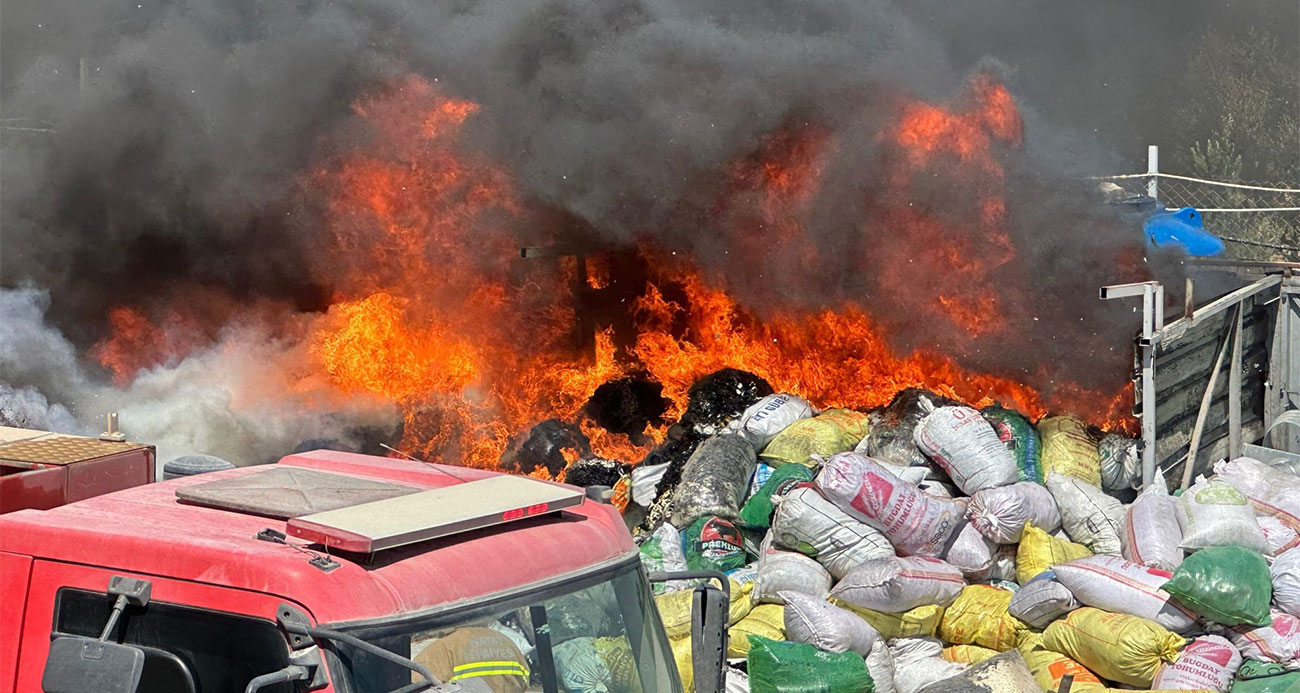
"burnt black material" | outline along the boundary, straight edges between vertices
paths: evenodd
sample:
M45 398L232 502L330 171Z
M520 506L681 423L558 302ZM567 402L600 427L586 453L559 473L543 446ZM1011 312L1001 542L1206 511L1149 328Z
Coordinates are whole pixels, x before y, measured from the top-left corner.
M959 402L922 388L907 388L897 393L888 405L880 411L888 423L896 423L907 420L910 424L909 429L914 427L924 415L921 405L922 396L936 407L961 404Z
M667 440L648 454L641 464L646 465L669 464L657 488L657 495L648 508L646 517L638 527L638 531L652 531L668 518L671 511L673 492L681 481L682 472L688 460L705 437L697 435L678 424L669 428Z
M768 382L759 376L749 372L731 368L725 368L700 378L688 391L688 405L680 423L701 433L711 434L763 397L775 392Z
M599 486L613 487L630 469L629 465L613 460L598 458L589 458L576 461L566 470L564 482L578 487Z
M525 436L516 436L502 457L501 466L502 470L527 474L540 467L545 467L553 477L569 464L563 452L566 448L572 452L572 457L581 458L591 457L590 441L576 425L556 419L548 419L531 428Z
M584 412L596 424L613 433L622 433L628 435L632 442L639 445L648 442L644 433L648 425L658 426L664 423L663 416L671 402L662 396L663 388L661 384L643 376L631 376L607 382L599 386L585 405Z
M952 400L927 390L918 388L908 388L897 393L887 406L872 413L870 431L868 437L868 454L879 459L903 466L923 465L929 461L913 442L913 431L925 414L920 404L923 396L936 407L957 403Z

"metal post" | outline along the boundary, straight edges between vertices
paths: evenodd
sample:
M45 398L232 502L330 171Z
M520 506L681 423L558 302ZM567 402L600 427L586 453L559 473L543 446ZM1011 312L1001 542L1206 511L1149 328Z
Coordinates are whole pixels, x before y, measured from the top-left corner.
M1156 394L1154 378L1154 344L1144 341L1141 346L1141 361L1142 379L1141 400L1141 435L1143 444L1142 459L1143 490L1147 488L1154 480L1156 465L1156 429L1157 425L1156 406Z
M1156 283L1154 287L1154 294L1153 298L1154 308L1154 325L1153 336L1163 330L1165 322L1164 289L1162 284Z
M1102 300L1141 296L1143 301L1143 321L1141 338L1139 339L1141 388L1140 395L1141 415L1143 488L1147 487L1154 478L1156 463L1156 398L1154 376L1154 353L1164 327L1163 286L1157 282L1152 281L1139 283L1105 286L1099 291Z
M1228 411L1229 425L1229 458L1234 459L1242 455L1241 407L1242 369L1242 337L1244 306L1244 301L1237 305L1233 327L1232 357L1229 366L1229 407Z
M1158 163L1158 146L1154 145L1148 145L1148 168L1147 172L1150 176L1147 183L1147 195L1153 198L1158 199Z

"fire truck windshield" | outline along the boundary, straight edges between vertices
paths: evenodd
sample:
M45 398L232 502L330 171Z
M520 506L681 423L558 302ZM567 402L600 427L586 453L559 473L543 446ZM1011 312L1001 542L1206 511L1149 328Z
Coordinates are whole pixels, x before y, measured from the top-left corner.
M458 683L463 690L497 693L600 691L611 693L668 693L682 690L665 633L653 604L652 593L636 561L523 593L485 599L440 613L359 627L336 627L342 631L428 667L441 681ZM353 690L363 693L390 693L423 679L412 670L343 643L336 643L336 653Z

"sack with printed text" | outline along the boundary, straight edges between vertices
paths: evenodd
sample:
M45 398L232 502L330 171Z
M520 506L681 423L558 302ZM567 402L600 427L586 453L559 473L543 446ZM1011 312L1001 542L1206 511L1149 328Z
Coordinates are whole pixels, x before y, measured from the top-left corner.
M960 489L968 496L983 489L1016 483L1018 475L1017 462L988 422L973 408L962 406L945 406L934 409L921 420L914 432L914 442L928 457L938 463Z
M936 498L922 492L914 485L904 482L875 460L857 453L841 453L830 458L816 477L815 484L822 495L850 515L882 532L902 555L940 556L944 554L953 532L958 529L966 508L964 500Z

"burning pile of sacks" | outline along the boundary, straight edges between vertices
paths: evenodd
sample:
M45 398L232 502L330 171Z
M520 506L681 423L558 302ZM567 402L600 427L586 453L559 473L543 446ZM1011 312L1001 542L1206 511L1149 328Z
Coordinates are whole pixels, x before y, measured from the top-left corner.
M767 692L874 691L878 693L961 690L1056 691L1068 675L1074 691L1116 688L1262 693L1300 690L1300 475L1247 458L1216 463L1213 476L1171 496L1162 477L1141 493L1136 441L1090 429L1072 417L1048 417L1036 423L1002 407L978 410L913 389L871 414L839 409L816 413L806 400L787 394L766 395L696 445L674 481L662 477L668 465L641 465L629 479L633 505L661 506L663 518L639 526L642 561L651 572L707 568L727 573L731 583L728 689ZM656 585L656 599L684 682L691 691L690 583Z

